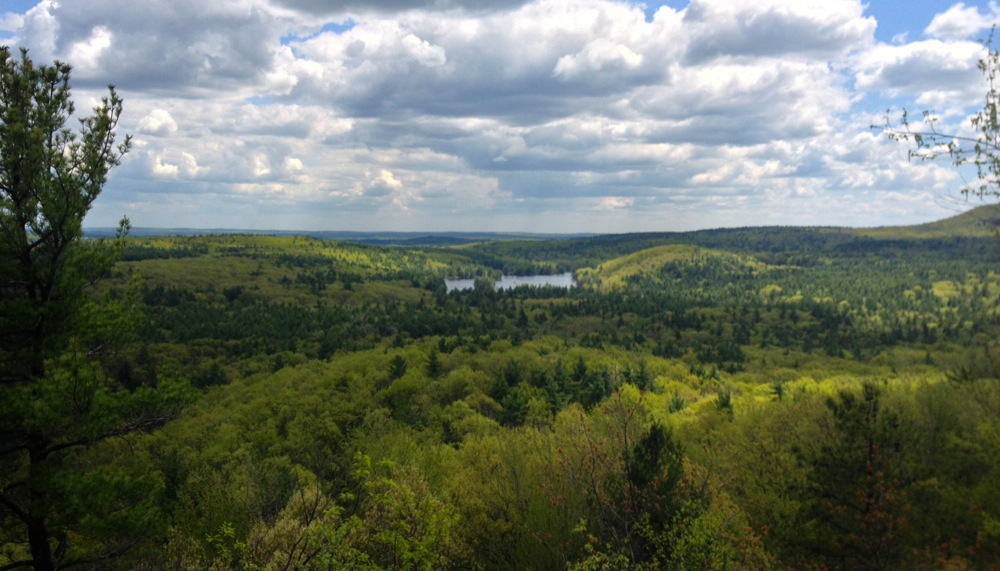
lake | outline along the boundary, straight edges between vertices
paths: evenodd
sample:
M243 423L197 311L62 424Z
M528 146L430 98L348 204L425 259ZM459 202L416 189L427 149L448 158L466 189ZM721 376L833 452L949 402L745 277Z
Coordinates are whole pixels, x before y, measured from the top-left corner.
M535 286L552 286L564 288L574 287L576 283L571 272L561 274L518 276L503 276L495 282L495 288L499 290L515 288L522 285ZM474 279L445 279L447 291L470 289L474 288Z

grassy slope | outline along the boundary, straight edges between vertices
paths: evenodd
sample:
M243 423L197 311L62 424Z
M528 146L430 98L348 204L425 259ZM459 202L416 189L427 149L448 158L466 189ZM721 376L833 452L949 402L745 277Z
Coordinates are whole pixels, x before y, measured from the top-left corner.
M745 266L760 270L767 266L752 258L719 250L689 245L672 244L648 248L609 260L601 264L596 268L582 268L576 272L576 277L579 282L607 290L624 286L628 278L632 276L657 272L664 266L672 262L697 259L713 256L722 257L735 266Z
M120 262L119 269L128 274L136 273L147 283L188 290L208 295L220 295L225 288L242 287L249 293L277 301L313 303L316 298L300 285L295 285L297 276L333 270L341 276L349 274L363 279L354 292L344 291L342 278L324 288L324 297L332 301L345 302L361 302L395 297L410 302L416 293L406 282L395 287L388 277L407 269L430 275L444 275L452 257L446 252L423 252L347 244L296 236L228 235L216 236L130 238L130 246L142 251L143 247L178 251L195 247L205 249L184 257L159 258ZM290 280L293 285L282 284Z
M858 235L881 238L934 238L959 236L964 237L988 237L993 236L1000 225L1000 204L987 204L953 216L937 221L919 225L883 227L877 228L859 229L854 232Z

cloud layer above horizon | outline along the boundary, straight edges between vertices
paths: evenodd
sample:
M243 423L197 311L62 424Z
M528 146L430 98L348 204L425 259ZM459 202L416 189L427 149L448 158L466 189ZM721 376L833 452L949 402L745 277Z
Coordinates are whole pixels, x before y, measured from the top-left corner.
M947 163L910 163L905 147L871 128L888 108L933 109L943 122L958 126L982 99L985 85L977 67L983 37L1000 13L996 5L952 4L893 41L877 41L877 21L859 0L692 0L680 9L614 1L345 0L334 4L317 0L143 0L42 1L24 13L0 14L0 43L29 48L35 61L65 60L74 66L73 83L78 109L89 108L112 82L126 99L122 130L134 135L134 149L111 178L87 225L111 225L125 212L138 227L334 230L490 230L556 232L618 232L775 224L872 226L918 222L948 216L963 180Z

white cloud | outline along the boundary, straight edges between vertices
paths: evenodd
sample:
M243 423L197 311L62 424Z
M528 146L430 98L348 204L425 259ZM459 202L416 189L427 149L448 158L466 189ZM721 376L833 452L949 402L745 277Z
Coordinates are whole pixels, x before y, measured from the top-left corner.
M138 121L137 128L138 132L162 137L170 135L178 130L178 126L176 122L168 111L163 109L154 109Z
M155 178L180 179L193 179L197 178L201 170L196 158L189 153L181 151L180 152L168 150L161 152L145 152L149 160L149 171Z
M58 3L44 0L20 19L4 18L38 60L65 59L76 65L77 102L97 97L105 84L115 83L126 100L121 130L137 134L136 147L109 183L109 216L120 216L120 205L131 204L152 215L180 218L179 204L232 202L232 208L215 208L219 221L242 215L265 226L404 228L440 224L476 229L539 225L543 214L563 225L556 230L616 231L780 220L788 201L799 201L795 212L831 216L825 223L874 221L891 192L945 192L957 182L948 167L907 163L905 149L870 131L870 100L885 97L912 108L935 107L948 122L965 116L982 95L976 64L982 47L967 39L997 12L954 5L929 23L920 42L899 34L893 44L875 43L875 23L860 0L693 0L682 11L663 5L650 18L638 4L611 0L517 0L486 4L469 0L376 1L242 0L209 3L202 0L94 0ZM873 203L872 209L831 208L845 198L845 189Z
M524 4L527 0L496 0L486 3L479 0L345 0L333 3L323 0L278 0L279 4L298 10L306 10L314 13L331 15L347 12L384 12L393 13L420 10L435 10L439 11L468 10L475 12L494 11L505 11L512 7Z
M286 157L283 166L285 171L290 173L301 172L304 167L303 163L300 159L293 157Z
M252 161L253 165L252 170L253 177L258 178L269 176L271 172L269 161L266 155L260 154L254 156Z
M391 171L385 169L381 169L376 173L368 173L367 188L390 191L401 189L404 184L396 178Z
M857 89L864 91L881 91L892 97L910 95L917 98L917 102L922 105L944 104L953 107L963 107L973 103L981 97L983 92L978 80L982 77L977 67L978 60L984 55L983 47L979 43L968 41L947 42L934 39L899 45L879 45L858 56L855 64Z
M176 178L180 170L178 166L170 163L165 163L163 157L156 157L151 169L153 175L159 177L172 178Z
M69 61L73 62L74 68L78 71L82 70L86 73L92 73L96 71L101 57L112 45L112 34L105 26L95 26L91 31L90 36L83 40L74 43L68 50Z
M603 38L588 43L580 53L560 57L553 71L554 75L569 78L575 78L616 68L635 69L642 63L643 57L624 45L615 43Z
M693 30L688 56L694 62L724 56L745 58L749 57L776 56L791 58L837 57L871 43L876 25L874 18L862 16L863 6L855 0L799 0L792 2L785 0L692 0L685 11L684 20Z
M937 14L923 32L930 37L949 40L960 40L973 38L978 34L996 24L1000 16L1000 11L994 3L990 3L990 12L986 14L981 14L976 6L967 6L963 3L959 2L944 12Z
M202 169L198 164L197 158L187 152L182 151L180 154L180 169L186 177L191 178L197 177Z
M598 210L617 210L629 208L635 204L635 199L633 198L620 197L616 196L608 196L610 197L605 197L599 200L597 207Z
M199 0L147 0L137 3L126 0L89 0L85 2L58 2L44 0L26 14L18 41L32 48L33 56L42 60L63 59L78 66L77 82L100 84L108 76L122 89L164 89L176 94L205 95L215 89L232 89L254 81L267 69L279 47L278 40L283 33L298 24L292 13L271 8L259 0L233 0L225 2L203 2ZM113 39L115 48L106 49Z
M60 5L53 0L42 0L25 14L18 35L19 45L31 48L32 57L45 61L54 59L56 52L56 41L60 28L60 22L53 13Z
M0 31L15 32L21 28L24 24L24 15L16 13L0 13Z

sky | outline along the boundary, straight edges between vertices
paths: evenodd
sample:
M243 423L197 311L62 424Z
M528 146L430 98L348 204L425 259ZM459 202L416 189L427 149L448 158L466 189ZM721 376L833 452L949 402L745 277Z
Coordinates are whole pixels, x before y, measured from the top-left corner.
M969 115L982 105L986 84L976 65L1000 8L996 3L934 0L682 0L643 2L617 0L0 0L0 44L26 48L35 62L65 61L73 66L72 87L78 110L90 110L113 83L126 104L118 132L132 134L133 148L112 175L85 222L88 227L112 226L125 214L135 227L276 230L580 232L612 233L774 225L863 227L912 224L942 219L983 203L960 193L966 177L946 162L910 162L906 146L871 127L906 110L916 116L929 109L946 129L967 133Z

